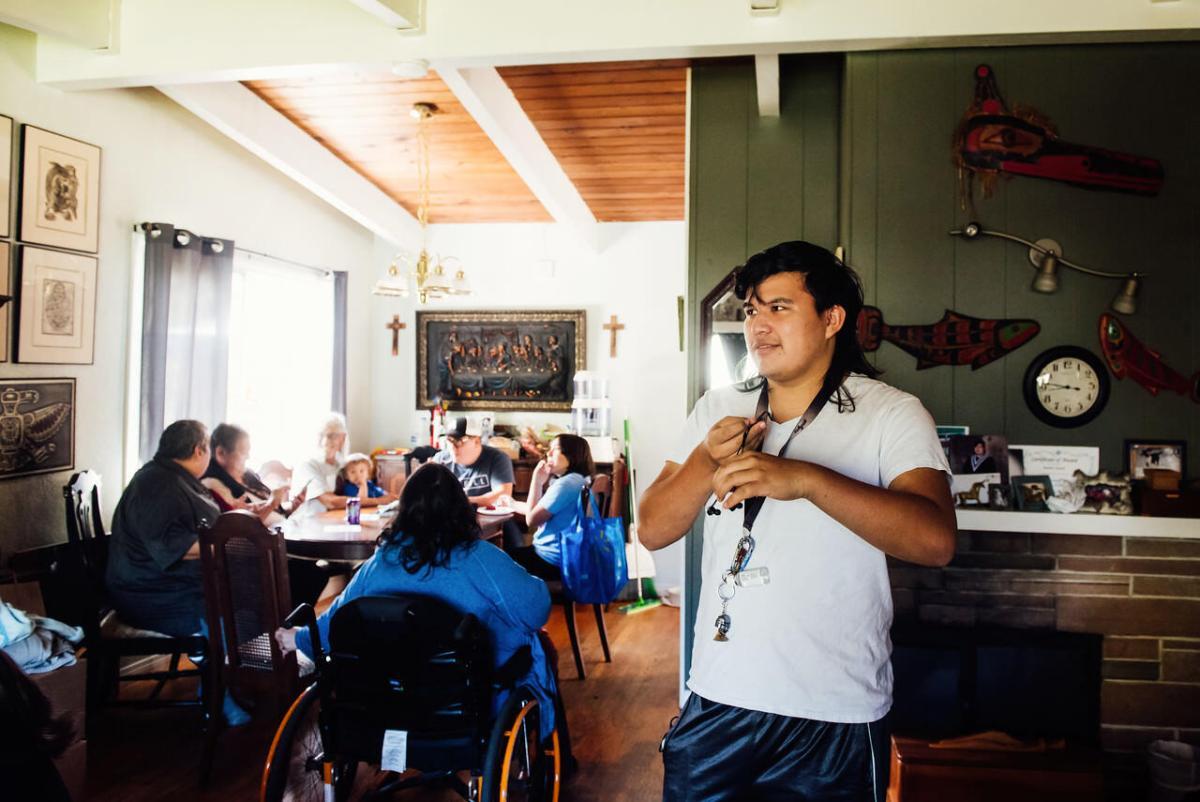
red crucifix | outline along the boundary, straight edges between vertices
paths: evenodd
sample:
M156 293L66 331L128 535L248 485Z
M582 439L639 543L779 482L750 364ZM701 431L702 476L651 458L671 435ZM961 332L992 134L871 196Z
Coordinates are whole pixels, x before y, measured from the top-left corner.
M399 352L399 331L406 328L406 324L400 321L399 315L394 315L392 321L384 326L391 331L393 335L392 348L392 356L398 356Z

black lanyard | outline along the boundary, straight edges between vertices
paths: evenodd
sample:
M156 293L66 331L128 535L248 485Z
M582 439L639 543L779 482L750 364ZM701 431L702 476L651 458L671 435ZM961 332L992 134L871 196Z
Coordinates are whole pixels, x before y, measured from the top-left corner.
M800 418L775 456L782 457L795 438L815 420L830 399L836 386L832 387L823 387ZM759 496L746 499L743 523L744 534L749 534L765 501L764 497ZM768 414L769 407L769 396L768 387L765 380L757 403L755 419L761 419Z
M757 496L745 500L743 516L743 532L736 545L730 568L722 576L718 591L723 610L716 620L716 634L713 639L720 642L728 641L727 635L731 627L731 619L727 612L728 606L736 592L737 585L741 584L740 576L747 568L754 550L755 541L751 533L757 517L765 501L765 497ZM830 399L838 384L826 384L813 400L777 453L782 458L795 437L815 420ZM765 380L757 404L755 422L766 419L769 408L769 389ZM750 572L763 574L758 579L760 584L768 581L768 575L764 567ZM743 449L749 434L749 426L743 439Z

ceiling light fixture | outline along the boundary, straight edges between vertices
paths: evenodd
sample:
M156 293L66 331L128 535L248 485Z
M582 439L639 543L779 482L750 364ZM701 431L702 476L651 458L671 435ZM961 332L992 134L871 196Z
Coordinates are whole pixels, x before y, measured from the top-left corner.
M414 291L422 305L431 299L470 294L470 288L464 271L455 257L440 258L435 254L431 256L426 247L427 239L428 209L430 201L429 135L428 122L437 111L437 107L430 103L415 103L410 112L417 120L417 137L418 199L417 218L421 231L421 247L418 253L399 252L390 265L386 276L376 283L373 294L390 297L406 297Z
M1046 294L1057 292L1059 285L1058 265L1086 274L1103 278L1121 279L1122 283L1120 289L1109 306L1118 313L1129 315L1135 314L1137 309L1137 296L1146 274L1136 272L1124 273L1097 271L1064 259L1061 245L1052 239L1040 239L1035 242L1004 232L984 229L979 223L971 222L961 229L955 229L949 232L953 236L958 236L971 240L986 236L1009 240L1024 245L1029 249L1028 258L1037 271L1032 284L1032 290Z

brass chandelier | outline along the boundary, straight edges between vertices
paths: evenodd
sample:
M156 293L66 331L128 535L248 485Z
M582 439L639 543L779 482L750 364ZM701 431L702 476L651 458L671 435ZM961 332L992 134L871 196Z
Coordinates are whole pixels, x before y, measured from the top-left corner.
M376 296L405 297L415 293L420 303L424 304L429 300L453 296L468 295L471 291L464 272L454 257L441 258L436 254L430 254L427 248L427 229L430 194L429 121L438 109L433 103L415 103L409 113L418 120L416 138L417 148L418 196L417 218L421 231L421 247L417 253L403 251L396 254L388 269L387 276L377 282L373 292Z

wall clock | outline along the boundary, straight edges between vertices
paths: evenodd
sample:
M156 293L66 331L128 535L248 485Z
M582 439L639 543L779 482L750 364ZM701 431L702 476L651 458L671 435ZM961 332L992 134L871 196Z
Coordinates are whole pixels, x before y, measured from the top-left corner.
M1110 387L1109 376L1102 360L1087 349L1075 346L1060 346L1043 352L1033 359L1024 375L1023 392L1026 403L1036 418L1058 428L1074 428L1088 423L1099 415L1107 403Z

